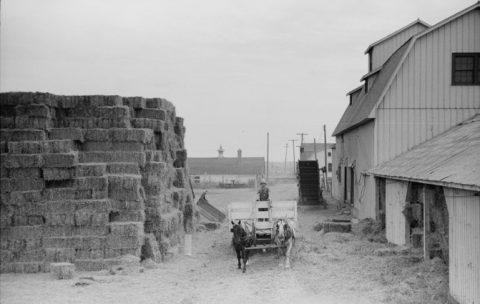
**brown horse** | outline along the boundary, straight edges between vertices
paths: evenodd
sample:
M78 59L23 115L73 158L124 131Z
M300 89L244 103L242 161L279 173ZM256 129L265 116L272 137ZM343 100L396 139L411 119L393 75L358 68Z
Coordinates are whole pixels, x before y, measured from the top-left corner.
M252 223L252 231L248 231L248 228L244 228L241 221L239 219L238 223L231 222L233 226L230 231L233 233L232 242L237 255L238 263L238 269L241 269L241 264L240 260L243 259L243 273L247 272L246 271L246 266L248 263L250 252L250 250L246 250L244 249L256 245L255 238L256 233L254 225Z

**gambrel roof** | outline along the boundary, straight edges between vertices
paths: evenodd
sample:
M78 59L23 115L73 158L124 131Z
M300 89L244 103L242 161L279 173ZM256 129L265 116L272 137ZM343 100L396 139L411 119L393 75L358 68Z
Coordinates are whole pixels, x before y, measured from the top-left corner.
M375 118L375 111L383 97L384 97L399 70L418 39L459 17L475 9L480 9L480 1L475 4L415 35L411 38L394 53L390 57L381 68L375 81L369 91L365 94L365 86L354 103L346 109L339 123L331 136L338 136L370 121ZM370 46L381 42L378 41Z

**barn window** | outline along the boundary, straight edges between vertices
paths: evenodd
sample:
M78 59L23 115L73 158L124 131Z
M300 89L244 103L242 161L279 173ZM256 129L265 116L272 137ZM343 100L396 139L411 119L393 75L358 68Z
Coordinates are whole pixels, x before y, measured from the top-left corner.
M480 53L454 53L452 59L452 85L480 85Z
M332 172L332 163L328 163L328 172Z

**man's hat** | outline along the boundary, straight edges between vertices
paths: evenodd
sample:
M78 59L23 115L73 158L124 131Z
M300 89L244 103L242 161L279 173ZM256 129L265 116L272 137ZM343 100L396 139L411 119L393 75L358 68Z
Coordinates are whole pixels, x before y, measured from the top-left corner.
M261 179L260 185L261 184L265 184L266 185L267 184L265 180L266 179Z

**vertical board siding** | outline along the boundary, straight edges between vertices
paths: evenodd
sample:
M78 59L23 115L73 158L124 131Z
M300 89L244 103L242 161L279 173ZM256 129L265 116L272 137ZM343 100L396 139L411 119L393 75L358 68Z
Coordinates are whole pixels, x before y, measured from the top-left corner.
M472 117L480 108L480 86L451 86L452 53L459 52L480 52L480 37L480 10L474 10L417 39L385 94L384 100L380 102L376 119L378 124L377 152L378 158L375 163L380 164L392 159L425 141ZM383 44L390 43L388 39Z
M372 54L372 70L382 66L395 51L399 48L409 39L413 36L422 31L426 29L426 27L420 24L416 24L393 36L378 44L373 47L375 51Z
M461 304L480 303L480 197L474 195L475 193L471 191L455 189L446 187L444 189L449 215L449 283L450 293L453 298Z
M407 223L405 217L402 212L404 209L406 202L406 197L408 186L408 182L396 181L388 179L386 181L385 211L386 213L386 238L391 243L399 245L404 245L408 243L407 232Z
M343 143L341 137L337 137L336 144L336 155L338 164L343 159L344 163L347 158L348 166L355 162L354 206L358 211L358 218L362 219L367 217L376 218L375 204L369 203L375 200L375 187L374 178L361 174L371 169L374 165L374 155L373 151L374 143L374 122L370 122L344 134ZM342 182L337 184L337 193L334 194L334 198L342 200L345 183L345 175L342 171ZM336 171L335 167L332 171Z

